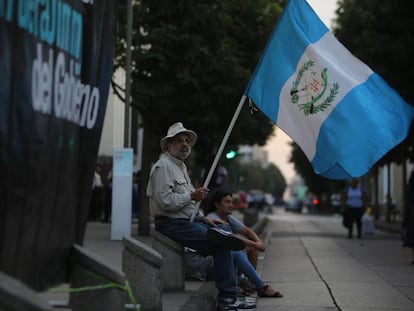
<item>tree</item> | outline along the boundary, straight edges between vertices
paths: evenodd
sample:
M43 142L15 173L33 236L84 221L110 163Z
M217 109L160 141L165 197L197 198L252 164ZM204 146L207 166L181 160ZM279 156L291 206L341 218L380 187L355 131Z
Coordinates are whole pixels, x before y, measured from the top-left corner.
M214 153L233 115L238 102L256 64L279 13L278 6L267 1L245 1L241 4L236 1L216 1L206 0L194 2L181 0L169 3L143 0L135 8L133 46L134 71L132 75L133 81L132 95L135 108L142 114L145 128L154 133L155 137L160 137L165 134L167 127L174 121L183 120L187 126L200 133L208 129L208 135L202 136L202 145L197 146L196 164L204 165ZM272 124L259 112L252 117L246 105L233 132L230 143L257 143L263 145L273 130ZM120 40L116 61L120 66L124 65L124 41ZM153 142L152 147L159 152L158 142Z
M283 175L278 167L273 164L270 164L269 166L264 169L263 170L263 188L265 192L273 194L274 196L278 198L282 198L287 186L286 181Z
M248 192L252 190L261 190L266 193L270 193L277 197L283 197L283 194L286 188L286 181L280 170L274 164L270 164L265 168L261 166L259 162L245 163L240 163L239 159L234 159L228 164L229 178L229 182L233 191L243 191Z
M290 162L292 162L297 173L302 177L310 192L311 192L317 195L320 195L324 193L331 193L339 191L345 187L345 182L338 180L330 180L319 175L314 172L313 168L308 159L304 153L296 143L292 143L292 151L290 159Z
M152 162L156 160L160 151L159 140L166 132L169 125L177 121L182 121L185 126L196 131L200 137L193 156L195 164L200 170L208 168L212 161L241 96L255 67L280 11L279 5L266 0L226 1L208 0L191 1L187 0L168 1L150 0L135 1L134 10L134 24L132 56L133 62L132 78L133 82L131 94L134 108L142 115L144 131L142 169L144 185ZM229 145L256 143L263 146L273 130L273 125L259 112L252 116L247 105L243 110L229 140ZM125 66L125 27L120 27L120 38L115 62L117 67ZM149 232L149 223L141 223L141 218L147 219L146 206L146 202L141 202L141 213L146 213L140 217L140 233ZM121 25L125 24L125 12L120 12ZM140 198L145 198L144 192Z
M412 73L414 69L412 58L414 54L414 21L411 13L414 8L414 2L406 0L395 1L379 0L360 1L354 0L339 0L338 5L336 25L334 32L337 37L353 54L359 58L385 79L403 98L412 104L414 103L414 95L411 90ZM410 133L404 141L388 153L377 165L383 165L390 162L400 163L407 158L414 160L413 150L414 146L414 132L412 127Z

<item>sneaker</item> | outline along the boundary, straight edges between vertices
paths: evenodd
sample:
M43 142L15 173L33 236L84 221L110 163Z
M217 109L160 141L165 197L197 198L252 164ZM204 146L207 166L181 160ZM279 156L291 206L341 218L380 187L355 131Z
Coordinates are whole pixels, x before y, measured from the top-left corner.
M209 239L215 243L225 248L235 251L243 250L246 246L244 242L240 239L236 237L231 233L219 228L212 227L208 229L207 234Z
M256 304L239 300L240 299L228 298L221 298L217 308L217 311L230 311L249 310L251 311L256 310Z
M256 298L251 296L239 295L238 298L240 301L250 303L255 304L257 299Z

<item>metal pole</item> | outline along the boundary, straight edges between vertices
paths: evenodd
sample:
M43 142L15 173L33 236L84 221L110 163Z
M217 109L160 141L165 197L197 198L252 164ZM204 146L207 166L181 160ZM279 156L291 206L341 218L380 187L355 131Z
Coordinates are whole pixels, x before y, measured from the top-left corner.
M391 222L391 208L392 204L391 193L391 164L389 161L387 164L387 185L386 204L386 222L389 223Z
M124 127L124 147L127 148L131 146L130 136L131 132L130 102L131 84L131 57L132 35L132 25L133 19L132 0L127 0L127 35L126 64L126 68L125 91L125 104Z
M219 160L221 156L225 146L232 131L247 97L243 95L238 105L231 121L222 141L218 151L216 154L215 158L206 178L204 182L203 187L207 187L210 182L211 179L216 167ZM197 204L190 219L191 223L192 222L198 212L200 204L200 200Z

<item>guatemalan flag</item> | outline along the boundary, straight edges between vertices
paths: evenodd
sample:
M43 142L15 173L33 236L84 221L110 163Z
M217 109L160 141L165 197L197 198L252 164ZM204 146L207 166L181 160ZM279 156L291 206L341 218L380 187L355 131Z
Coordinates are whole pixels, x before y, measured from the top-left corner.
M311 163L316 173L331 179L346 179L363 175L383 156L406 137L414 114L414 108L404 101L383 79L350 53L334 36L322 22L305 0L291 0L283 11L245 93L265 115L290 136L302 149Z

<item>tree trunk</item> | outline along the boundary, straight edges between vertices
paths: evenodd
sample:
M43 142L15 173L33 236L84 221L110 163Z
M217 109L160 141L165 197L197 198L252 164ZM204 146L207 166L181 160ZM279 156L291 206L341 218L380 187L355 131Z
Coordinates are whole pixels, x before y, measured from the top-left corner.
M149 125L144 120L143 141L142 164L141 176L140 199L140 207L139 218L138 235L147 236L151 234L151 224L149 208L149 202L148 198L146 194L146 187L148 182L150 170L152 165L157 158L156 154L153 148L153 142L160 138L154 137L154 133Z
M378 175L378 166L375 166L374 169L374 183L375 187L374 207L374 218L375 220L379 220L380 209L379 208L379 194Z
M391 215L392 207L391 188L391 164L389 161L387 164L387 185L386 204L386 221L387 223L391 223Z
M409 219L409 202L407 202L407 187L408 189L407 182L407 159L404 158L403 162L402 163L402 184L404 188L403 189L403 209L402 220L403 228L407 228L408 227Z

